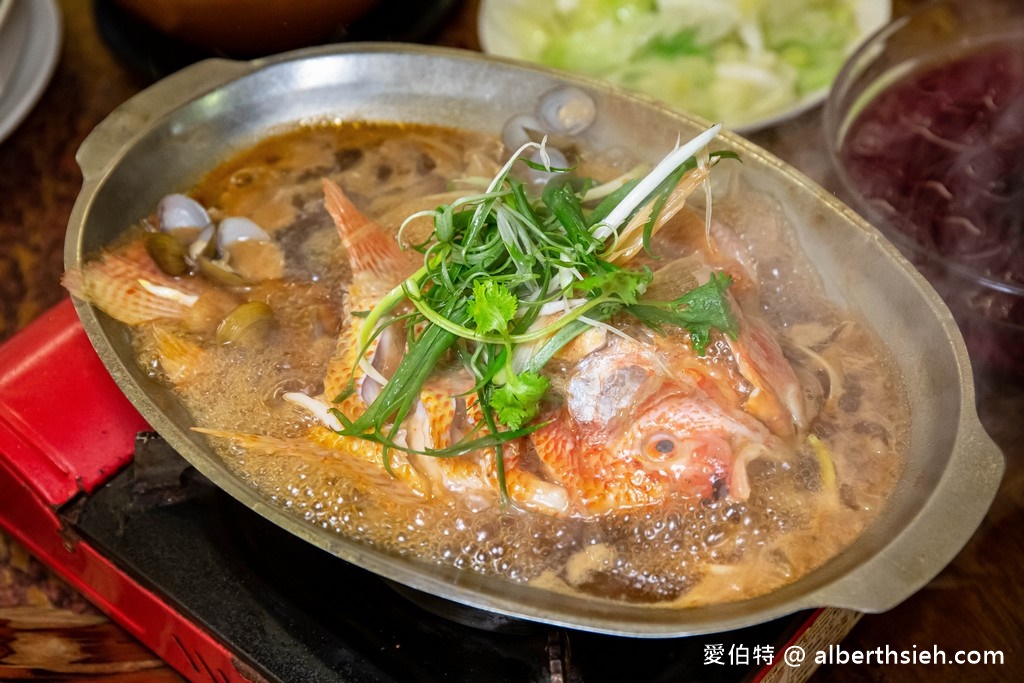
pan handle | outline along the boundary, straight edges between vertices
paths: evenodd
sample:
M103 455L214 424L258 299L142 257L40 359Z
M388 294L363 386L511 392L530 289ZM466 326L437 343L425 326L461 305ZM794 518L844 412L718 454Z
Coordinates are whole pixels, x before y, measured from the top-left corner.
M807 607L826 606L841 607L869 613L879 613L893 608L931 581L964 547L981 524L998 490L1005 468L1004 455L984 430L975 411L973 392L964 392L958 440L953 452L962 455L950 463L931 496L906 527L870 560L838 580L806 596ZM954 515L949 511L950 500L959 507Z
M157 120L186 103L230 81L258 68L255 62L236 61L223 59L207 59L184 68L162 79L120 105L97 126L82 143L76 155L76 160L87 184L91 179L98 178L115 163L119 152L130 147L128 143Z

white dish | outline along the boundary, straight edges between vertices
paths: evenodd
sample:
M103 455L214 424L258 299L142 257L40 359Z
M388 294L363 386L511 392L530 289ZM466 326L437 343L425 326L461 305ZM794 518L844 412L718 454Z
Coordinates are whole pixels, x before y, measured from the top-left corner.
M0 60L16 59L14 69L0 91L0 141L4 140L24 119L39 99L52 76L58 60L61 44L61 17L55 0L17 0L7 21L0 32ZM10 36L18 33L24 36L25 40L5 40L3 36Z
M478 34L483 51L491 55L544 64L541 54L547 43L546 28L558 23L557 7L574 7L576 2L551 2L547 0L482 0L478 16ZM802 113L823 102L830 88L831 79L829 85L791 97L775 106L751 115L711 116L717 120L723 120L726 126L737 132L750 132L776 124ZM854 35L845 47L845 56L849 55L869 36L888 23L891 17L891 0L848 0L853 15ZM685 102L667 97L656 96L671 107L691 113L701 113ZM599 76L621 86L611 74ZM701 0L695 0L695 8L701 7ZM698 25L697 30L704 28Z

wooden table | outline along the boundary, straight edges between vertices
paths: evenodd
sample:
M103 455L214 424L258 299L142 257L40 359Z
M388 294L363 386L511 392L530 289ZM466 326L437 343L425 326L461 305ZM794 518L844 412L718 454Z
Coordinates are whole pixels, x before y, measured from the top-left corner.
M982 378L978 404L984 423L1007 454L1007 474L995 502L981 527L953 563L916 595L886 614L865 616L843 644L846 649L891 649L1002 650L1005 663L986 667L949 665L827 666L820 669L814 680L866 681L985 680L1024 680L1024 473L1024 387L994 378ZM64 43L57 72L41 100L20 127L0 147L0 340L10 336L66 295L59 284L65 227L82 179L73 157L84 137L107 113L149 83L118 62L98 34L91 2L59 0L64 22ZM139 681L178 681L180 677L46 570L14 542L0 534L0 679ZM751 137L755 140L830 188L835 186L822 152L818 110ZM459 4L431 40L439 44L476 49L475 0ZM897 13L910 3L897 2Z

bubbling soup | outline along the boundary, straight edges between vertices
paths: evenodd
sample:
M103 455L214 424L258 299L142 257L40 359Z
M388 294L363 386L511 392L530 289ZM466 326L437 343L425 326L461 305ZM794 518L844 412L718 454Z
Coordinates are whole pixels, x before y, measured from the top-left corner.
M672 193L649 248L620 258L619 284L643 277L639 304L615 300L607 273L599 294L609 306L588 309L586 330L554 352L535 374L545 390L531 414L515 415L496 397L512 380L473 402L482 379L467 372L461 356L474 348L459 340L442 352L400 425L384 425L393 448L344 434L401 375L402 362L428 333L411 300L397 303L363 344L356 343L360 326L372 326L376 302L394 294L402 263L424 264L423 253L375 245L382 229L392 241L408 216L421 215L402 227L402 243L426 245L435 226L436 208L482 192L507 159L500 142L482 134L440 128L368 123L328 123L300 127L263 140L214 169L184 197L166 199L153 216L64 280L69 289L132 327L139 362L154 378L171 385L228 466L275 505L315 526L404 556L601 599L686 607L751 598L797 580L843 550L879 512L897 484L907 439L908 407L885 347L866 325L827 298L777 199L746 186L734 160L705 158L692 169L691 191L716 176L711 222L707 221L704 192L693 192L677 207ZM730 321L685 328L672 322L716 283ZM616 178L635 166L628 160L572 149L573 177ZM528 330L585 306L574 293L564 306L539 310ZM422 454L455 443L459 437L484 439L479 449L443 458ZM546 352L543 338L524 343L518 381L527 381L530 358ZM125 303L124 288L136 293L161 297L157 314ZM522 189L533 193L550 173L522 166ZM417 414L425 416L427 446L415 447ZM486 334L529 337L516 326L512 305L510 327ZM519 429L523 434L501 441L486 438ZM471 229L473 221L453 219L454 230ZM566 183L575 193L595 186ZM652 325L652 306L665 318ZM483 285L472 301L485 301Z

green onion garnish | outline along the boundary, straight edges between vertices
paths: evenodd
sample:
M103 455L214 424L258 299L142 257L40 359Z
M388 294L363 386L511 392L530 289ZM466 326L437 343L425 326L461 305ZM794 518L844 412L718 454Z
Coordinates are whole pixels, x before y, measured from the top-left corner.
M440 360L454 356L472 373L485 423L448 448L422 451L426 455L448 458L486 447L495 447L502 498L507 501L501 445L542 427L535 421L549 385L542 368L555 353L579 334L619 313L630 314L657 331L671 325L689 331L693 347L703 356L713 329L735 338L738 329L725 293L731 281L723 274L671 301L649 301L643 296L654 277L649 268L629 268L602 258L615 247L621 228L644 214L643 245L649 250L652 229L666 200L685 174L697 167L697 154L719 133L717 125L673 151L646 176L624 184L595 205L584 197L594 181L575 178L572 170L541 166L553 175L539 197L531 197L527 186L510 175L514 163L534 148L546 160L545 143L527 143L510 158L484 192L410 217L405 223L425 215L433 219L434 233L417 248L424 253L424 266L392 290L365 317L361 342L365 347L396 308L406 302L414 311L402 317L409 329L407 353L379 395L362 415L351 421L335 411L343 426L339 433L373 440L385 446L385 466L391 449L411 450L395 442L395 433L414 408L422 386ZM713 151L707 158L708 166L735 154ZM526 359L515 362L520 345L530 345Z

